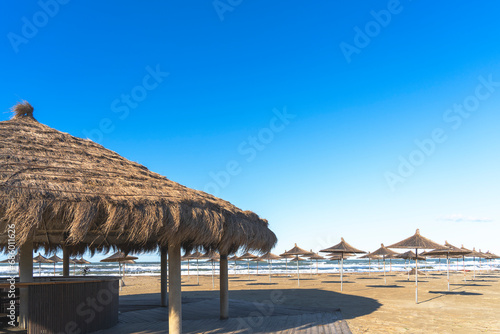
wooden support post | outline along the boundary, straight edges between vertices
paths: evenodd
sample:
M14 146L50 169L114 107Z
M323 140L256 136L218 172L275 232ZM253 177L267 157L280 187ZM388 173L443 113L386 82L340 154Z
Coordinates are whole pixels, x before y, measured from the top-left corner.
M32 241L26 241L20 248L20 259L19 263L20 273L20 282L25 283L29 282L33 282L33 245ZM29 328L28 327L29 311L28 307L29 299L29 291L27 287L20 289L19 321L19 327L25 329Z
M181 277L181 249L180 245L174 245L170 244L168 247L169 269L168 275L169 279L169 334L182 334L182 322Z
M69 277L70 275L70 264L69 262L70 256L68 247L64 246L63 249L63 276L65 277Z
M220 254L220 319L223 320L228 319L229 302L228 293L228 262L227 255Z
M160 283L161 287L161 306L166 308L167 304L167 297L168 293L167 288L168 275L167 264L167 251L168 251L166 247L162 247L161 250L161 279Z

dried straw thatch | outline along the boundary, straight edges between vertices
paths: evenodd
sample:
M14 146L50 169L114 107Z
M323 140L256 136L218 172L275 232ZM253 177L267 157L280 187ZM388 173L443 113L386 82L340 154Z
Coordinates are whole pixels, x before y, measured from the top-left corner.
M381 256L384 258L388 258L392 256L396 256L398 253L391 250L384 246L384 244L381 244L381 247L375 251L371 253L372 255L377 256Z
M106 258L101 260L100 262L121 262L138 259L138 257L125 254L122 252L116 252L116 253Z
M307 256L312 256L314 253L311 252L303 249L297 246L297 244L295 244L293 248L280 255L282 257L291 255L294 256L298 255Z
M417 229L415 234L412 236L399 242L392 245L388 246L388 248L396 248L417 249L432 249L443 248L445 247L432 241L420 235L419 229Z
M320 251L320 252L331 253L350 253L354 254L361 253L366 253L366 252L355 248L347 243L343 238L341 238L341 242L338 244L328 248Z
M92 141L78 138L51 128L36 121L30 103L24 102L13 107L14 116L11 120L0 122L0 250L6 251L7 241L6 229L8 224L16 224L16 242L19 246L32 239L35 249L43 248L48 252L53 252L64 246L70 248L73 254L81 254L85 251L106 251L113 248L125 251L152 251L172 243L180 244L185 249L200 247L231 253L242 247L247 250L269 251L277 241L275 234L268 227L268 222L252 212L240 210L230 203L203 192L188 188L150 171L140 164L130 161Z

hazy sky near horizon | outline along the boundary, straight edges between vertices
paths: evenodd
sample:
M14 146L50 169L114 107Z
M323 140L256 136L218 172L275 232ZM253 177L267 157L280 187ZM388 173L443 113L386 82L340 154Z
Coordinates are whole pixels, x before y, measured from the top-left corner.
M38 121L73 135L91 139L148 168L188 187L209 192L268 219L279 240L273 253L281 253L296 243L303 248L317 250L337 244L342 236L353 246L367 251L411 237L416 228L433 241L500 253L500 202L500 52L498 16L500 5L496 1L439 3L421 0L381 1L253 1L231 0L201 1L95 1L43 0L26 2L4 1L0 13L1 43L0 120L9 119L8 109L23 98L33 104ZM156 254L143 259L157 259Z

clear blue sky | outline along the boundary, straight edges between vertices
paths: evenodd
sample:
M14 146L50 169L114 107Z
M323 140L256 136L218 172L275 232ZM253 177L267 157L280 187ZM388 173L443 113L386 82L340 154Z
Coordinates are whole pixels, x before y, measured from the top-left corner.
M412 235L416 228L436 242L475 247L499 253L500 143L500 26L498 22L499 5L496 1L439 3L428 1L225 1L40 1L3 1L0 16L1 53L0 108L5 112L18 101L26 98L35 108L35 117L42 123L80 137L89 137L118 153L186 186L208 191L268 219L279 240L275 253L280 253L298 243L300 247L317 250L338 243L341 236L354 246L369 251ZM0 121L11 116L1 112Z

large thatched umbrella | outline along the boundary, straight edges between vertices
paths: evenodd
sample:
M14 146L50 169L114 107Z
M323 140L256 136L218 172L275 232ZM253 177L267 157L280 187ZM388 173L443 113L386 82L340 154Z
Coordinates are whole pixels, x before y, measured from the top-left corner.
M280 259L280 256L268 252L260 257L258 258L261 260L267 260L269 268L269 282L271 282L272 263L272 260L276 260Z
M465 251L450 244L446 241L445 242L445 246L426 252L422 253L422 255L427 257L440 256L446 256L447 264L447 275L448 291L450 291L450 286L449 265L449 260L451 256L456 257L461 256L465 254L470 253L470 251Z
M392 245L388 246L388 248L396 248L411 249L415 249L415 257L416 255L415 264L415 280L416 284L415 299L418 304L418 249L428 249L443 248L445 247L428 239L420 235L419 229L417 229L415 234L412 236L399 242Z
M41 276L41 263L53 263L53 261L48 259L44 257L39 253L38 256L37 256L33 258L33 263L38 263L39 267L39 276Z
M298 258L300 255L305 256L311 256L314 254L299 247L298 247L296 243L293 248L286 252L281 255L286 256L293 256L295 257L292 261L296 260L297 264L297 278L298 286L300 286L300 277L299 262L299 258Z
M65 276L69 275L69 256L91 252L118 249L125 252L155 251L159 249L164 260L168 251L170 261L169 326L171 334L181 333L181 292L180 259L181 248L188 249L202 247L221 251L223 271L227 271L227 255L242 248L246 250L269 251L276 242L276 236L269 230L267 221L250 211L242 211L230 203L203 192L187 188L160 175L152 172L140 164L130 161L90 140L77 138L39 123L33 116L33 107L26 101L13 107L14 116L11 120L0 122L0 157L2 186L0 190L0 250L6 251L8 246L7 226L14 224L16 232L16 243L21 249L20 282L32 282L32 251L42 248L47 252L63 249L63 271ZM225 289L220 303L226 303L221 318L227 318L227 284L221 284L221 289ZM20 312L21 326L25 327L28 322L27 308L21 306ZM162 305L166 305L166 275L162 275ZM21 292L20 300L27 300L27 292ZM221 279L227 279L227 275L221 275Z
M63 260L56 255L54 255L48 259L51 260L54 264L54 276L56 272L56 271L55 267L57 262L58 263L63 262Z
M369 271L368 269L369 277L371 274L371 259L377 259L381 258L377 255L374 255L370 252L367 253L367 254L360 257L361 258L365 259L366 257L369 261Z
M380 248L373 252L371 254L375 256L382 256L383 261L384 279L384 284L386 284L386 276L385 259L388 257L397 255L398 253L391 250L385 247L383 243L382 243Z
M341 268L340 272L341 278L341 291L343 291L343 269L344 255L347 254L358 254L367 253L364 251L360 250L353 247L347 243L345 241L342 237L340 243L326 249L320 251L320 252L331 253L339 254L341 256L340 261L341 259Z

